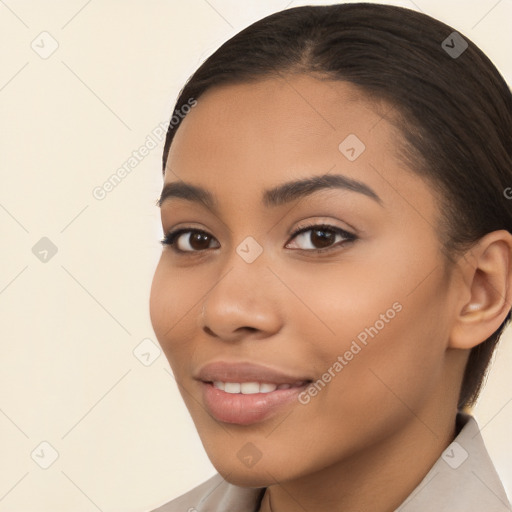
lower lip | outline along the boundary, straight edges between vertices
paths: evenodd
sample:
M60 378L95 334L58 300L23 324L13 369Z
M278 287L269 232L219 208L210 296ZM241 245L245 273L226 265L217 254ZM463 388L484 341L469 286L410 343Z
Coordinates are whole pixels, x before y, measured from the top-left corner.
M247 425L260 422L272 416L278 412L286 405L298 400L298 396L310 383L302 385L304 386L278 390L267 393L244 394L238 393L228 393L220 389L214 387L212 383L202 381L203 401L208 411L217 421L242 425Z

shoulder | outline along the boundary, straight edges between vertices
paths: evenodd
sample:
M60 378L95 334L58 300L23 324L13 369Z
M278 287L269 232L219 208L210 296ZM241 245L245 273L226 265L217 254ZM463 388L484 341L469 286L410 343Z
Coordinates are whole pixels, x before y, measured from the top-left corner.
M236 486L226 481L221 475L217 473L212 477L186 493L150 512L231 512L238 509L250 512L257 512L260 502L264 492L264 488L245 488Z
M457 424L460 430L454 441L447 447L422 481L396 512L419 512L435 510L441 511L460 512L474 511L499 512L512 511L508 498L483 441L477 421L473 416L460 412L457 416Z

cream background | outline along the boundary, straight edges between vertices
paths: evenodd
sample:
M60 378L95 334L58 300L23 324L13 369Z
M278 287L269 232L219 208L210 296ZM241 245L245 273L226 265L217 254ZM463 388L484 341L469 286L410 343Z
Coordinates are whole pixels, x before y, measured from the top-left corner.
M151 0L147 1L95 0L40 1L0 0L0 175L0 229L1 239L0 292L0 512L53 511L147 511L188 490L216 472L208 461L162 354L146 367L132 353L143 339L155 340L148 314L149 287L160 250L159 211L154 204L162 184L160 165L163 139L103 201L93 198L92 190L106 181L163 121L167 124L177 95L184 82L206 56L237 31L265 15L292 6L335 2L272 0ZM511 0L442 1L438 0L403 1L396 4L421 10L444 21L476 41L512 84L512 63L510 59L512 6ZM512 422L512 347L509 333L502 346L476 414L491 454L508 491L512 495L512 446L509 433ZM45 30L60 44L56 52L45 60L31 49L31 42ZM48 469L42 469L30 456L43 440L51 444L60 456ZM32 247L45 235L59 248L57 254L44 264L32 252ZM38 448L33 458L41 462L48 459L50 450Z

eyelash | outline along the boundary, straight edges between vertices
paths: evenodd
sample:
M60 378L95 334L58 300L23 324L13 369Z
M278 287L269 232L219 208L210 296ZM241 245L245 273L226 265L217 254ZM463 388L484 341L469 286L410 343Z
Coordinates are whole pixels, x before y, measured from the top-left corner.
M291 241L301 234L308 231L315 231L315 230L332 232L336 235L341 235L344 239L342 241L328 247L320 249L293 249L309 253L323 253L338 249L343 245L358 240L357 236L338 227L326 224L309 224L311 225L304 226L293 232L289 241ZM176 241L183 233L198 233L211 236L208 232L200 229L190 228L181 228L167 233L160 243L165 246L167 245L171 247L174 252L181 255L189 255L202 253L206 250L183 251L177 248Z

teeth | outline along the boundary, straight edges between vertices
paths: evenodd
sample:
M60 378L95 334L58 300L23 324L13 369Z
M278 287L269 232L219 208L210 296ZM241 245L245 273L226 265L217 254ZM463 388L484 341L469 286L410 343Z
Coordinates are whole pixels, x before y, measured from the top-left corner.
M252 394L259 393L260 391L260 384L256 382L243 382L245 383L241 383L240 388L241 393L244 394Z
M267 393L282 389L284 390L293 387L301 387L306 381L299 381L294 384L282 384L278 385L271 383L245 382L240 383L214 381L213 386L228 393L237 394L246 394Z
M227 382L224 387L224 391L228 393L234 393L232 394L240 393L241 389L241 384L239 383L235 383Z
M225 389L225 385L224 382L218 381L214 381L213 384L214 387L218 389L224 390Z

